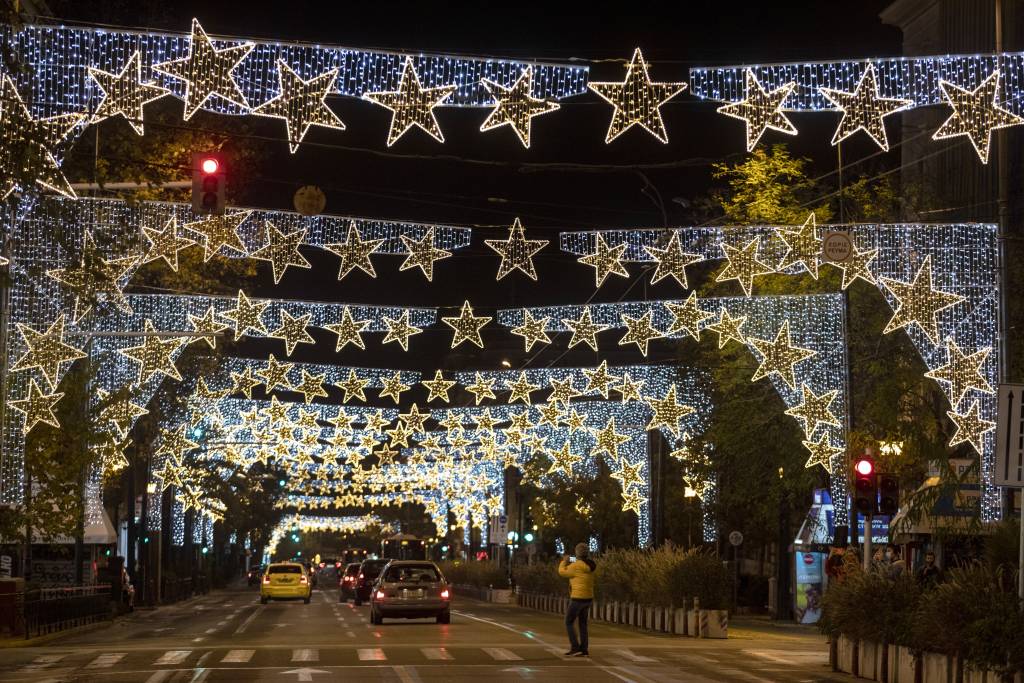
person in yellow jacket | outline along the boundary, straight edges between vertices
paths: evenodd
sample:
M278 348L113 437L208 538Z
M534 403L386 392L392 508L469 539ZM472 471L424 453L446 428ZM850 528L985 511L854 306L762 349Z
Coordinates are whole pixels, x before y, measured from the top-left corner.
M567 553L562 559L558 568L559 575L569 579L570 589L570 599L566 614L565 621L571 649L565 655L589 657L588 618L589 611L594 595L594 572L597 564L589 557L589 549L587 544L581 543L575 547L575 561L570 563L570 557ZM579 625L579 638L577 638L576 627L577 621Z

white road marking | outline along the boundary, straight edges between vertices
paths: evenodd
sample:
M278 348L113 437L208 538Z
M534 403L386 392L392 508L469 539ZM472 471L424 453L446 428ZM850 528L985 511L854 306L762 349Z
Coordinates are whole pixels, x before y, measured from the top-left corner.
M166 665L179 664L185 661L191 653L191 650L174 650L166 652L154 662L154 665Z
M242 634L264 609L262 605L256 608L251 615L244 620L239 626L234 633L234 635L238 635Z
M353 631L349 630L345 632L348 637L355 637L355 633Z
M65 655L59 654L61 655L42 655L37 657L33 662L22 667L17 673L32 673L42 671L61 660Z
M618 649L614 650L611 650L611 652L618 655L623 658L633 662L644 663L656 662L657 660L653 658L635 654L630 649Z
M107 654L102 654L85 667L87 669L92 669L109 668L113 666L126 656L126 653L105 653Z
M454 659L447 649L442 647L443 648L421 648L422 653L428 660L452 660Z
M210 673L210 669L197 669L195 673L189 683L201 683L206 680Z
M201 637L197 637L192 640L193 643L199 643L203 641L204 639L204 637L200 636Z
M378 648L360 648L357 650L359 661L386 661L387 658L382 649Z
M166 669L164 670L156 671L146 679L146 683L162 683L169 678L172 674L176 673L176 670Z
M511 661L522 660L522 658L509 650L504 648L481 648L485 653L489 655L492 659L500 661Z
M295 649L293 651L291 661L294 662L312 662L319 661L319 651L315 649Z
M477 621L489 624L496 627L516 633L531 640L535 643L548 647L555 647L554 645L545 641L532 632L519 630L491 620L474 616L474 614L452 610L453 613Z
M392 668L402 683L420 683L421 679L412 667L406 666L393 666Z
M218 629L217 627L213 627L206 630L205 633L209 635L215 633Z
M770 650L742 650L741 652L777 663L787 665L792 665L798 663L796 660L800 660L799 663L808 663L827 662L828 658L828 653L823 651L792 651Z
M221 663L248 663L252 658L256 650L231 650L222 658Z

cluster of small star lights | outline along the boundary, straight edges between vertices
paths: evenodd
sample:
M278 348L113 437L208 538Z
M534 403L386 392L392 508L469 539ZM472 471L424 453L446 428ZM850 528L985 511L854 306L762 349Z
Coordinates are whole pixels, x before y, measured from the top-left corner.
M382 533L394 533L393 527L374 515L329 517L329 516L296 515L282 518L278 524L272 529L268 542L264 550L264 555L267 559L272 556L280 542L291 533L299 532L303 533L328 531L344 534L357 533L370 529L378 529Z

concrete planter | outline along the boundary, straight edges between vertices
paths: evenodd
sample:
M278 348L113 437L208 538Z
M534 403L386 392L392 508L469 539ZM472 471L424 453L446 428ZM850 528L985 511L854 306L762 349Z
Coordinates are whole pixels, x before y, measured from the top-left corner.
M702 609L700 612L700 638L729 638L729 611L722 609Z
M953 678L954 668L952 665L952 659L946 655L927 652L922 654L920 665L922 674L921 679L923 683L951 683Z
M835 665L837 670L846 673L855 673L855 663L856 643L851 639L843 635L839 635L837 642L836 660Z
M674 608L672 615L672 632L677 635L683 636L687 635L687 627L686 610L683 608Z
M491 589L489 597L490 602L501 604L513 604L513 594L511 589Z
M915 683L916 667L917 669L916 659L908 647L890 645L888 649L888 683Z
M857 672L859 677L871 680L881 680L881 670L882 648L881 644L871 641L860 641L858 644L858 663Z
M699 631L700 623L698 610L691 609L686 611L686 631L688 636L695 637L700 637L700 629Z

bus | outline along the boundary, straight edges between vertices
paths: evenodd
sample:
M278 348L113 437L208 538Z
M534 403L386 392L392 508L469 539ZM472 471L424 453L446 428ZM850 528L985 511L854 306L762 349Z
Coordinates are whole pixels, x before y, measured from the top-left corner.
M399 533L387 538L382 542L381 553L382 558L398 560L426 560L426 542L412 535Z

